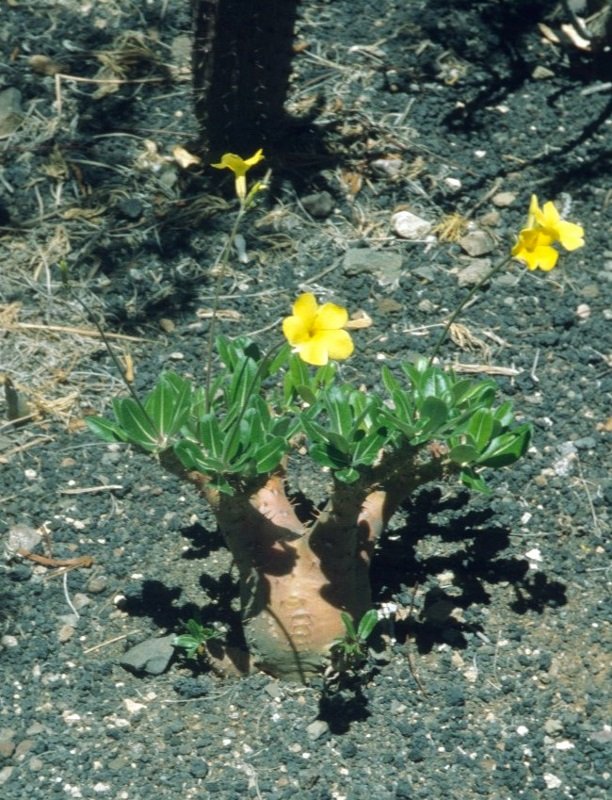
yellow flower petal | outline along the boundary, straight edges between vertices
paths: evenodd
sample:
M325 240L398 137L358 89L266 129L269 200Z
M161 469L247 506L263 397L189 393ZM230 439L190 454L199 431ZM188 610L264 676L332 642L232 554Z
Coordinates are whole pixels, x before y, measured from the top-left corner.
M333 330L342 329L348 320L348 313L346 309L332 303L326 303L319 308L313 324L314 331Z
M309 328L300 317L295 316L291 316L284 319L282 324L283 334L292 346L308 341L310 337L310 332Z
M534 194L532 194L530 201L527 224L525 228L532 228L536 222L536 217L541 214L537 196Z
M325 346L327 347L329 358L336 360L343 360L349 358L352 354L354 350L354 345L350 334L345 330L335 330L317 334L314 338L325 337Z
M302 360L314 366L323 366L327 364L329 360L329 350L324 339L316 336L299 345L295 349Z
M539 226L543 227L548 231L556 231L560 221L560 216L553 202L549 201L544 204L541 212L536 215L536 220Z
M307 327L310 328L314 321L317 314L318 306L316 299L312 293L303 293L295 301L292 309L295 316L300 318Z
M248 167L243 159L238 155L231 153L227 153L222 156L220 163L211 164L212 167L220 169L227 168L234 172L235 176L245 175L248 169Z
M350 335L343 327L349 319L347 310L332 303L327 303L319 307L313 293L304 293L297 298L293 305L293 315L284 319L282 325L284 335L303 361L316 366L325 366L331 358L337 360L347 359L353 352L354 346Z
M558 240L565 249L569 251L572 251L581 247L584 246L584 229L579 225L574 223L563 221L558 222Z
M262 149L259 149L255 154L246 160L239 156L233 153L227 153L223 155L219 163L210 164L213 167L219 169L229 168L238 177L246 175L247 171L253 166L260 162L264 158Z
M548 235L537 229L525 229L520 232L519 238L512 250L512 256L517 259L525 263L530 270L541 269L545 271L549 271L556 265L558 257L558 252L551 246L553 239Z
M246 159L244 162L247 166L249 168L255 165L264 159L263 150L261 147L254 155Z
M538 268L544 271L550 271L556 266L559 255L558 251L549 246L542 246L535 249L533 256L533 266L529 267L530 269L534 269Z

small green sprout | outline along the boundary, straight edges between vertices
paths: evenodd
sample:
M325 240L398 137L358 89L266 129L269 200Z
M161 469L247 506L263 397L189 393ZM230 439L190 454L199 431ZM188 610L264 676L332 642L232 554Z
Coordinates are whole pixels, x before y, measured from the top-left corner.
M197 659L206 657L206 642L211 639L217 639L222 637L222 634L217 630L213 628L204 626L195 619L189 619L186 624L187 633L179 635L174 639L174 647L184 648L186 658Z
M368 651L367 642L378 621L378 613L375 609L371 609L364 614L356 629L353 618L348 614L342 611L341 616L345 629L345 635L341 638L336 639L333 644L331 650L332 667L338 672L345 672L352 669L358 669L367 661Z

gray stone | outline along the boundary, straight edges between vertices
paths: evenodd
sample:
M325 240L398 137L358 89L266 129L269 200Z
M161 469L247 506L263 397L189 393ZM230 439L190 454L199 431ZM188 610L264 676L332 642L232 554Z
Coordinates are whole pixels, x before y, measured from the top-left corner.
M15 750L15 745L12 739L4 739L0 738L0 758L10 758L13 754Z
M323 219L329 216L332 212L334 208L334 200L331 194L326 191L320 192L308 195L302 198L302 204L305 210L313 217L319 219Z
M381 159L376 159L371 162L372 169L379 174L391 178L395 178L399 176L403 167L403 163L402 159L390 158L391 159L383 158Z
M166 636L146 640L133 647L124 654L120 660L120 665L127 670L136 674L144 674L157 675L161 674L167 669L174 654L173 643L175 639L174 633Z
M4 766L0 771L0 785L7 783L11 776L14 770L14 766Z
M98 594L106 590L108 585L108 581L107 577L103 575L99 575L91 578L87 583L86 587L88 592L92 594Z
M516 193L509 191L503 191L495 194L492 198L492 203L499 208L504 208L509 206L513 204L516 198Z
M532 72L532 78L535 80L546 80L551 78L555 76L554 72L548 68L540 65L537 65Z
M314 741L318 739L330 730L326 721L320 720L315 720L307 726L306 731L308 736L310 740Z
M485 279L491 271L491 261L488 259L471 259L467 266L461 269L458 276L458 283L460 287L464 287L473 286L479 283Z
M465 235L459 240L459 244L465 252L472 257L476 257L484 255L494 250L497 245L496 239L487 231L481 230L474 230Z
M382 286L393 286L399 283L403 263L401 255L394 251L378 251L365 248L355 248L347 251L344 257L343 264L344 272L349 275L356 275L363 272L373 273Z
M21 109L21 93L16 87L8 87L0 92L0 139L11 135L20 125L23 120L23 115Z

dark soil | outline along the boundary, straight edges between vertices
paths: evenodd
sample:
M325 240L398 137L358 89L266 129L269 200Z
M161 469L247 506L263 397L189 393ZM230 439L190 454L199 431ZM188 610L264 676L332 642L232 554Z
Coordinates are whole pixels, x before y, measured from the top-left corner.
M483 257L495 261L506 253L525 218L531 193L552 200L586 230L586 244L548 274L529 272L516 261L479 291L440 356L459 370L495 375L520 418L535 423L534 443L523 462L492 477L493 498L473 497L456 485L423 490L394 520L372 567L376 605L395 604L394 646L386 663L372 664L360 682L338 687L284 685L261 673L239 681L219 678L178 657L162 675L134 675L119 665L125 650L149 637L181 632L191 616L226 625L237 637L236 581L227 552L197 494L132 449L100 443L84 428L83 416L124 392L116 370L76 298L87 304L111 334L119 357L133 359L138 390L147 390L163 367L202 377L213 285L210 272L235 214L231 176L202 167L180 168L170 155L177 144L190 150L197 137L191 106L188 3L65 2L1 4L0 108L11 106L0 120L0 367L34 418L16 426L7 419L16 397L9 390L0 425L0 535L5 543L15 526L46 527L53 558L93 557L94 565L61 573L47 566L7 558L0 571L0 794L5 800L103 797L119 800L187 798L336 800L573 798L603 800L609 788L609 567L610 309L610 52L604 46L583 52L560 35L563 16L556 3L444 0L302 2L289 104L292 126L266 156L274 169L272 188L244 225L246 261L233 260L222 289L223 331L272 341L297 292L308 290L371 316L373 327L355 333L358 355L342 366L346 378L375 385L380 365L431 351L442 322L466 293L466 268L483 267L460 243L431 234L415 242L396 237L390 216L402 207L437 225L456 211L495 242ZM346 251L359 248L402 257L400 269L387 259L371 270L347 269ZM292 488L320 501L326 488L307 462L292 470ZM58 264L67 264L75 288L70 295L61 286ZM72 78L107 80L121 75L115 88ZM538 23L561 36L555 44Z

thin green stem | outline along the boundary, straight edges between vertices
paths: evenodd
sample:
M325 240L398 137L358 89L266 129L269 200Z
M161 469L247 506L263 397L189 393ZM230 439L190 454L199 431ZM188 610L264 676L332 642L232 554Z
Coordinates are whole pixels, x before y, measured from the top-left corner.
M220 254L213 267L216 274L215 279L213 305L207 343L206 365L205 403L206 413L210 411L212 399L210 395L212 376L212 363L214 344L219 307L221 286L221 282L229 262L229 257L238 229L246 210L246 205L242 202L231 230Z
M67 290L71 292L73 297L82 308L97 330L106 349L115 367L131 396L153 429L157 431L157 426L147 411L134 388L126 378L125 371L113 349L102 327L89 307L76 293L73 288L68 277L65 265L60 265L63 284Z
M508 255L494 266L484 277L473 286L465 297L451 315L443 330L441 335L436 343L428 360L428 365L432 364L434 359L437 355L451 327L468 302L469 302L479 289L506 265L511 261L513 255Z

